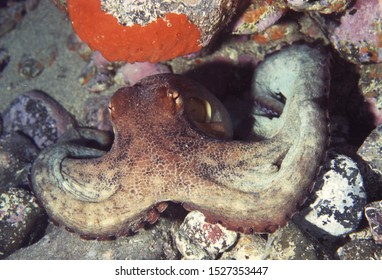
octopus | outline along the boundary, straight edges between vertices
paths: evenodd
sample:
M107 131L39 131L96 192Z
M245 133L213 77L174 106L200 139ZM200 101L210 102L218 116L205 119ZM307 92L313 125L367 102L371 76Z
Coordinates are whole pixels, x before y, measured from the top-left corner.
M35 194L53 221L87 238L101 239L125 235L137 230L145 223L154 223L170 201L180 203L188 210L198 210L204 214L208 222L221 224L229 229L246 233L259 232L272 232L284 225L305 199L311 188L326 152L328 140L328 120L325 106L329 87L328 62L326 56L316 49L298 44L271 55L255 69L252 86L253 122L252 136L244 140L232 139L232 128L229 115L222 104L200 84L181 75L169 74L160 74L147 77L131 87L121 88L114 93L109 102L110 118L113 125L114 139L110 149L105 151L81 145L78 141L61 142L43 150L33 164L31 172L31 182Z

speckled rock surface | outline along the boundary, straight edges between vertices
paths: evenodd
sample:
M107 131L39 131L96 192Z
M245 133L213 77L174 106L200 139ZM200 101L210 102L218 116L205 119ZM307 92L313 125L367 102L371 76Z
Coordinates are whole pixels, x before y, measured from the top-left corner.
M81 239L78 234L71 233L62 228L51 225L48 227L46 235L34 245L18 250L7 259L28 259L43 260L52 259L56 260L71 259L77 260L82 259L90 259L94 260L101 259L118 260L131 259L141 260L154 259L178 259L179 255L168 230L174 225L165 219L161 219L159 224L155 227L145 230L141 230L133 236L123 237L116 240L106 241L94 241Z
M27 246L41 236L45 227L47 218L43 209L38 206L36 199L29 191L17 188L11 188L8 190L0 190L0 260L23 246Z
M368 221L373 239L374 239L375 243L380 244L382 245L382 201L376 201L366 205L365 210L365 215Z
M357 153L361 158L367 162L368 162L372 169L380 174L382 174L382 125L379 125L378 127L374 129L358 150Z
M351 232L355 230L359 224L362 217L363 208L366 203L366 193L363 184L363 180L356 163L350 158L341 154L330 153L329 157L317 179L314 194L309 198L310 204L301 210L299 214L295 216L295 221L304 228L306 228L315 235L327 234L333 236L340 236Z
M337 250L337 257L342 260L382 260L382 245L378 245L372 240L360 239L356 239L349 242Z
M356 0L352 8L347 10L340 20L340 24L335 27L331 32L330 38L333 45L338 51L342 57L351 62L356 63L382 62L382 48L380 39L382 35L382 23L381 19L382 7L382 2L378 0Z
M175 235L176 237L176 246L181 253L184 259L215 259L219 253L223 252L230 248L236 241L238 235L236 232L230 231L218 224L211 224L204 221L205 217L200 211L193 211L188 214Z
M285 226L274 233L269 235L268 240L269 254L267 259L278 260L310 260L321 259L319 251L317 251L316 246L318 246L311 241L294 223L290 222Z
M48 146L56 142L59 137L75 122L71 115L56 101L46 93L38 90L33 90L22 94L15 98L3 113L4 128L4 132L9 133L13 131L18 131L32 138L35 144L40 148Z

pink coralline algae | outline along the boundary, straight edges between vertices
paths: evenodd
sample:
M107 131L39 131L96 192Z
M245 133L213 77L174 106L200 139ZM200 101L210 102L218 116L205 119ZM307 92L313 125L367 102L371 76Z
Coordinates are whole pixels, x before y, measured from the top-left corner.
M382 62L382 22L381 18L382 14L382 2L378 0L371 0L365 1L357 0L352 8L347 10L347 11L341 18L341 24L337 27L334 28L330 38L334 46L344 58L354 63L367 63L371 62L378 63Z

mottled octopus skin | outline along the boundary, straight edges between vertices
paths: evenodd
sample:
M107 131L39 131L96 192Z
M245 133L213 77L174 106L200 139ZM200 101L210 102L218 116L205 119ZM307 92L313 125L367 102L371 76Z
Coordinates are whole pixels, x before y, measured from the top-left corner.
M209 137L194 129L183 113L182 93L195 88L195 83L185 77L169 74L160 74L146 78L134 86L120 89L112 97L110 103L110 115L116 138L109 152L103 152L67 143L50 147L41 153L32 167L32 181L34 192L53 220L86 237L103 238L123 235L140 227L144 221L154 222L168 201L183 203L186 209L196 209L204 213L210 222L218 222L230 229L245 232L271 232L283 225L307 194L317 173L327 147L327 115L324 106L328 89L327 64L322 55L316 50L303 46L285 50L270 57L256 71L267 71L276 67L289 68L291 63L298 65L290 68L298 72L288 85L293 91L284 95L288 97L281 117L283 125L273 138L257 141L222 140ZM278 90L283 91L283 84Z

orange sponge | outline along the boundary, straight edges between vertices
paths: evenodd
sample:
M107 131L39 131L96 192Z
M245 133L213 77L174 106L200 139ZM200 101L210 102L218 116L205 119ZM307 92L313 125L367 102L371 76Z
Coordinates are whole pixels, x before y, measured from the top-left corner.
M78 36L90 46L94 50L99 50L107 60L112 61L142 62L144 61L157 62L174 58L178 56L187 54L198 51L202 47L199 42L201 33L197 26L190 22L187 16L182 14L167 13L164 19L160 18L144 26L136 24L131 26L125 26L118 23L117 19L101 10L101 0L67 0L67 4L69 15L74 29Z

